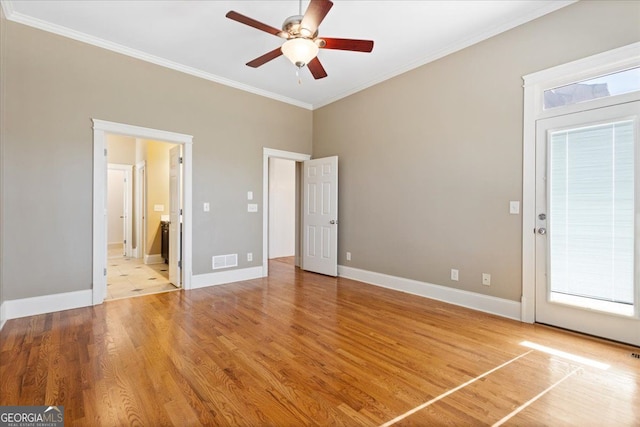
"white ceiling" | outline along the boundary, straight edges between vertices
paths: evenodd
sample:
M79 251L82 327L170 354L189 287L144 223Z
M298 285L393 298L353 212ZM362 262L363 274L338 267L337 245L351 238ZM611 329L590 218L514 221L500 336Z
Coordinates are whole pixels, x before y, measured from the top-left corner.
M575 1L505 0L489 1L479 0L463 1L337 0L319 28L320 36L375 40L373 53L349 52L325 49L320 51L319 58L328 74L324 79L314 80L307 69L301 70L302 83L298 84L295 67L283 55L256 69L247 67L245 63L281 45L283 39L225 18L226 12L233 10L276 28L289 16L298 14L299 2L295 0L183 1L70 1L2 0L2 7L8 19L60 34L211 80L310 109L318 108L370 86L570 4ZM302 0L302 12L306 9L309 0Z

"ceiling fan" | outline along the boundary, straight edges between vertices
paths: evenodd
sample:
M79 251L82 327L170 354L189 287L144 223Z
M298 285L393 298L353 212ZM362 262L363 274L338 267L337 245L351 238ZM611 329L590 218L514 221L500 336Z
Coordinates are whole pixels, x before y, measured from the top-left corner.
M311 0L304 15L299 14L288 17L284 22L280 30L234 11L229 11L225 17L277 36L286 40L282 46L254 59L245 65L256 68L282 55L286 57L299 68L307 66L315 79L325 78L327 74L317 56L320 48L362 52L372 52L374 42L370 40L318 37L318 27L334 4L329 0Z

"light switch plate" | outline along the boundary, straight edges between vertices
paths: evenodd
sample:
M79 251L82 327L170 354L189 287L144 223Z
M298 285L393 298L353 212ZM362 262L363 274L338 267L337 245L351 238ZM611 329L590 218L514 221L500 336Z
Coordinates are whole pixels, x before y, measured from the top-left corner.
M248 191L247 194L247 199L249 200L253 200L253 193L252 191Z
M203 208L204 212L209 212L210 210L210 203L206 202L203 203Z
M520 202L518 201L510 201L509 206L509 213L512 214L519 214L520 206Z
M491 275L487 273L482 273L482 284L485 286L490 286L491 284Z
M155 204L154 207L154 211L159 212L164 212L165 209L163 204Z
M250 212L258 212L258 205L256 204L248 204L247 207L247 211Z

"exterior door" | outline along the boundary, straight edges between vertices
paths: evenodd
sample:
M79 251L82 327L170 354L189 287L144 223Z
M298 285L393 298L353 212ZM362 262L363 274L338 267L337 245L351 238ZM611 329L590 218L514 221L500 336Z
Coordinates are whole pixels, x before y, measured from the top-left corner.
M337 276L337 257L338 201L338 156L304 161L303 186L303 258L302 269L331 276Z
M181 211L182 209L182 198L181 191L182 187L181 180L181 146L178 145L170 150L170 204L169 208L170 212L169 237L169 280L175 287L181 287L181 261L182 219Z
M638 144L640 101L621 104L537 121L536 138L536 275L536 321L635 345L640 345L639 247L640 213Z

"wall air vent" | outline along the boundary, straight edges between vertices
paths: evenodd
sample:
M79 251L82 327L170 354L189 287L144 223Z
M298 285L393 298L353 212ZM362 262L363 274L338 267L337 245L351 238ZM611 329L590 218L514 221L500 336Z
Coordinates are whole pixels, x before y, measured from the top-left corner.
M212 256L212 268L213 270L231 267L236 267L238 264L238 258L237 254L231 254L227 255Z

